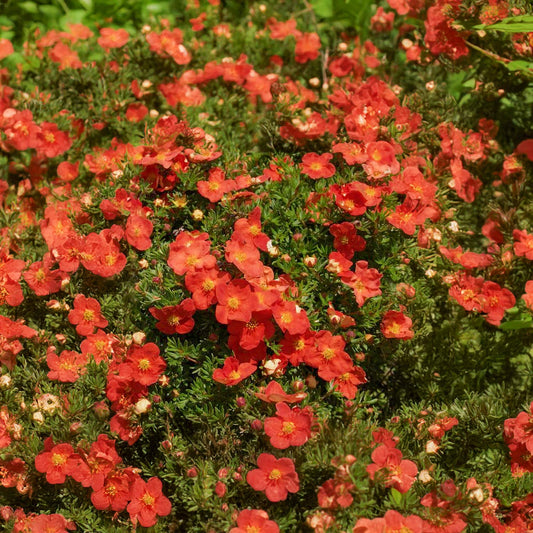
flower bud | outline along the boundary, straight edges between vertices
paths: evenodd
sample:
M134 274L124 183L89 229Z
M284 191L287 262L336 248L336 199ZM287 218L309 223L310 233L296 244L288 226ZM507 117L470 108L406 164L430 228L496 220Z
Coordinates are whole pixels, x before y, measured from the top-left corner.
M305 266L310 267L310 268L315 266L317 262L317 258L314 256L307 256L304 258L304 262Z
M151 408L152 404L149 400L145 398L140 398L136 403L134 407L134 410L136 414L140 415L146 413Z
M146 339L146 335L143 331L139 331L134 333L133 332L132 339L135 345L142 345L145 343Z

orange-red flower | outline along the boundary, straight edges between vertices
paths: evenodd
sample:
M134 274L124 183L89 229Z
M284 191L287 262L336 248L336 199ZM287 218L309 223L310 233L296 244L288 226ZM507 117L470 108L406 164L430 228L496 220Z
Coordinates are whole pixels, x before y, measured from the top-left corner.
M381 331L386 338L394 338L406 340L413 338L414 334L411 328L412 326L412 320L401 312L391 310L384 314L380 327Z
M300 308L294 301L281 300L272 306L273 315L276 322L282 331L294 335L302 334L309 330L310 326L309 320L307 314L304 309Z
M422 533L429 530L424 527L430 528L429 524L425 523L421 518L415 515L403 516L399 512L392 510L388 510L382 518L370 519L362 518L358 520L353 529L353 533L379 533L388 532L415 533Z
M100 28L100 36L97 40L98 44L103 48L107 50L113 48L119 48L123 46L128 42L129 38L128 32L124 29L104 28Z
M243 273L246 278L262 276L264 266L260 259L260 254L258 250L253 244L244 242L236 239L231 239L226 242L225 249L225 257L228 262L233 264Z
M157 523L157 516L167 516L171 511L172 506L169 499L162 494L162 483L160 479L156 477L152 477L146 482L140 478L136 478L131 490L131 500L127 507L130 518L135 525L137 522L143 527L151 527Z
M225 358L224 367L215 369L212 376L215 381L230 386L236 385L256 371L257 367L256 365L248 362L240 363L238 359L234 357Z
M348 222L344 222L339 224L332 224L329 228L330 233L334 236L334 242L333 244L336 250L348 259L351 259L356 251L361 251L365 249L366 245L366 241L361 236L357 235L354 225Z
M233 190L235 185L233 180L227 180L223 171L219 167L210 168L209 176L207 181L199 181L197 184L197 189L200 195L206 198L211 202L217 202L221 200L225 194Z
M65 482L67 476L70 476L78 466L81 460L79 455L74 453L73 447L69 444L65 443L54 445L50 438L45 441L45 450L35 457L35 467L40 473L45 473L47 482L51 484L60 484Z
M259 392L254 393L255 396L266 402L271 403L285 402L288 403L300 403L308 394L304 392L299 392L291 394L286 393L278 382L272 380L264 389L261 387Z
M302 173L313 179L328 178L334 175L336 170L334 165L330 162L333 157L333 155L329 153L319 154L313 152L311 153L306 153L302 159Z
M47 355L47 364L50 370L47 375L49 379L56 380L63 382L75 382L79 378L81 374L85 372L88 360L86 355L75 352L76 351L63 350L59 356L58 356L53 349L49 349Z
M289 458L276 459L272 454L262 453L257 460L258 469L255 469L249 472L246 477L247 483L255 490L260 491L264 491L266 496L270 501L275 502L286 500L288 493L296 493L299 489L299 479L293 461Z
M414 482L418 471L416 464L411 461L402 459L402 453L399 449L380 444L373 452L371 457L373 462L367 466L367 471L373 481L378 472L383 475L386 487L392 487L402 493L407 492Z
M76 326L76 331L78 335L85 336L94 333L94 329L107 327L108 322L101 313L101 307L98 301L93 298L88 298L81 294L78 294L74 300L74 308L69 312L68 319L70 323Z
M91 495L91 501L97 510L111 510L117 512L124 510L130 500L130 488L135 480L138 476L133 473L130 468L112 470L106 474L103 484L99 488L94 490Z
M380 281L383 276L377 269L372 268L368 268L368 261L357 261L356 265L355 272L349 271L341 272L340 275L341 281L353 289L357 304L361 307L369 298L381 295Z
M185 276L185 286L192 294L192 299L197 310L205 310L211 305L217 302L216 290L218 285L224 285L228 284L231 278L227 272L220 271L217 266L207 269L202 269L187 272Z
M168 260L168 264L177 275L183 275L189 272L193 272L196 270L213 268L216 264L216 258L209 254L210 244L207 233L202 233L195 231L193 232L181 232L170 246Z
M152 307L149 310L152 316L158 320L156 328L162 332L169 335L176 333L181 334L189 333L193 328L195 323L192 317L196 310L193 300L191 298L187 298L178 305L172 306L166 306L160 309Z
M166 367L166 362L159 355L160 351L157 345L153 343L148 343L142 346L133 345L130 349L124 363L120 364L119 371L120 376L127 379L131 379L142 385L150 385L156 382Z
M268 515L264 510L247 509L240 512L237 518L237 527L232 528L229 533L279 533L279 527L274 521L270 520Z
M522 230L515 229L513 232L514 246L513 244L514 251L517 256L522 256L530 260L533 260L533 234L528 234L526 230Z
M223 324L227 324L231 320L245 322L249 322L256 307L257 303L257 298L253 292L248 282L242 279L238 279L232 281L226 285L219 284L216 288L216 295L218 302L216 308L216 317L217 321Z
M152 243L150 237L153 230L153 223L145 217L134 214L131 214L127 220L125 234L126 239L129 244L138 250L143 251L151 247Z
M276 417L265 418L264 427L265 433L269 436L271 445L279 449L285 449L291 446L300 446L306 443L311 436L311 427L313 423L313 416L311 411L307 408L301 409L297 407L290 408L287 404L280 402L276 404Z
M0 60L1 60L10 55L14 53L14 49L12 44L9 40L5 38L1 38L0 41Z
M305 63L318 57L321 44L318 34L314 33L303 33L296 37L295 58L296 62L301 63Z

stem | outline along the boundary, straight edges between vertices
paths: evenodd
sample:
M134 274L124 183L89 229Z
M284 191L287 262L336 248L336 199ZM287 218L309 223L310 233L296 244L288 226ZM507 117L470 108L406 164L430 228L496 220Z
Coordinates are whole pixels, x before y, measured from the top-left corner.
M470 41L465 41L468 46L478 51L484 55L488 57L497 61L505 64L510 62L512 60L505 58L504 58L492 52L491 52L469 42Z
M65 13L66 14L68 14L70 11L68 7L65 3L64 0L58 0L58 1Z

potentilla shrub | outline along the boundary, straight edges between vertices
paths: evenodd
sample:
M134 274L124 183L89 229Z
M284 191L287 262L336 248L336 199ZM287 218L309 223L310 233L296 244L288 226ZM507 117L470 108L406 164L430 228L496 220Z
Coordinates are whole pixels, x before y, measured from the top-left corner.
M80 23L34 36L19 50L7 39L0 40L0 194L2 204L0 236L0 490L4 528L14 531L151 531L262 533L305 531L401 532L528 531L533 527L533 448L531 356L533 296L532 136L516 117L510 137L501 126L512 120L484 89L486 62L527 57L529 34L508 32L505 37L471 27L529 13L521 2L389 2L375 7L368 41L334 25L324 27L307 3L255 4L234 24L217 1L191 3L183 19L153 21L136 34L107 24L92 29ZM499 79L497 90L528 93L527 71ZM480 50L478 41L488 35L489 48Z

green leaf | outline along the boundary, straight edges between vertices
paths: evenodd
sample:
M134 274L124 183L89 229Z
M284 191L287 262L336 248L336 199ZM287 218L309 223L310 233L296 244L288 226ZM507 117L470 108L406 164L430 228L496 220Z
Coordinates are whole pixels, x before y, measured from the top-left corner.
M25 1L17 4L17 8L18 7L29 13L33 14L37 14L39 13L38 6L33 2L29 1Z
M316 14L321 17L326 18L332 18L334 14L333 0L312 0L311 4Z
M68 14L62 16L60 20L60 26L66 30L69 23L73 24L82 23L87 15L86 11L79 9L75 10L70 10Z
M474 29L479 30L492 30L512 33L533 32L533 15L522 15L520 16L507 18L497 23L490 25L480 25L474 26Z
M143 9L148 13L153 14L159 14L164 13L167 9L168 5L162 2L157 2L159 3L154 3L146 4Z
M510 61L512 62L506 64L507 69L511 71L521 71L525 70L526 71L533 70L533 62L530 62L522 60L516 60L514 61Z
M79 0L80 4L88 11L91 11L93 6L92 0Z
M395 505L400 506L402 505L403 498L401 493L397 490L393 488L391 488L390 497L392 501L393 501Z
M500 330L507 331L513 330L517 330L531 328L533 325L533 319L530 315L528 317L516 320L513 320L505 322L500 325Z
M41 5L43 6L39 6L39 10L45 17L49 19L53 19L54 21L58 20L63 13L58 7L51 5Z

